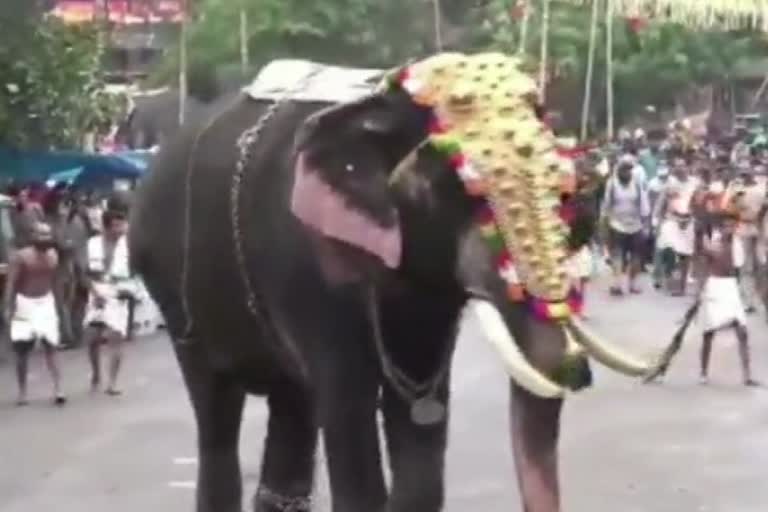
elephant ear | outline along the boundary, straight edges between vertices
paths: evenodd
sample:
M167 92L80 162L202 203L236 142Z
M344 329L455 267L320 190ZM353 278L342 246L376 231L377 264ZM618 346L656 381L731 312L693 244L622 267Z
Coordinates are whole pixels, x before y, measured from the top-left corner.
M309 228L323 237L373 256L390 269L400 265L403 243L399 216L388 182L389 175L398 162L407 152L407 130L402 130L398 121L398 113L379 96L323 110L309 118L299 132L295 165L295 178L291 200L291 211ZM342 263L349 266L349 259Z

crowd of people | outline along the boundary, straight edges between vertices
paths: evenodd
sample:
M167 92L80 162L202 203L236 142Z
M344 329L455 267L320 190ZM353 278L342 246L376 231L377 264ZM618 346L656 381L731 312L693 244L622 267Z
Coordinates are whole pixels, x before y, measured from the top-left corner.
M126 240L129 200L128 194L113 192L107 197L59 184L51 188L41 185L7 188L4 193L15 201L11 217L14 250L9 251L8 268L4 285L3 318L15 355L18 390L17 405L27 405L27 378L30 355L37 343L41 344L53 387L53 404L62 405L67 401L62 388L57 352L61 348L85 345L88 350L91 372L90 384L94 391L102 387L101 352L103 345L109 348L108 367L105 392L113 397L121 393L118 380L122 358L122 347L129 334L132 323L131 314L137 294L136 283L130 273Z
M598 262L604 258L611 270L610 295L616 298L643 293L638 277L647 272L656 291L676 296L695 295L704 327L704 338L701 351L701 381L707 382L712 340L721 329L734 328L738 337L744 384L757 385L751 374L746 316L756 312L759 301L766 294L763 284L768 244L766 213L768 209L768 146L763 139L742 129L732 136L708 139L693 137L683 124L651 137L639 128L632 134L625 130L611 147L585 149L577 162L581 171L598 179L602 187L599 204L595 206L601 224L594 244L586 250ZM594 267L582 262L573 265L582 281L594 272ZM573 256L583 261L584 253Z
M647 273L656 291L676 296L695 295L703 319L704 337L701 349L701 381L707 382L712 341L718 330L733 328L738 338L744 385L757 385L751 373L747 321L767 292L763 283L768 251L768 144L764 138L750 136L744 131L733 136L709 140L695 138L679 127L649 137L641 128L633 134L623 131L615 144L577 151L576 165L581 179L599 185L594 208L600 227L592 243L572 256L572 274L584 291L600 260L606 261L612 273L608 293L617 299L643 293L639 275ZM19 406L27 404L28 363L35 344L40 342L53 385L53 403L61 405L67 401L62 389L57 354L58 349L86 345L91 369L90 383L93 390L102 388L101 349L107 346L109 354L105 392L111 396L120 395L119 381L123 344L130 337L139 284L130 274L126 237L129 203L128 193L110 192L109 197L59 184L51 188L41 185L8 188L3 192L15 201L12 215L14 251L10 251L3 299L5 325L15 354Z

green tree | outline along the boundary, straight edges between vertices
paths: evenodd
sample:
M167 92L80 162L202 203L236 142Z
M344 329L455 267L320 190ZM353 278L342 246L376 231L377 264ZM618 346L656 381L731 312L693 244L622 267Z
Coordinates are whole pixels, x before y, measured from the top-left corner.
M321 0L260 0L245 2L250 22L248 44L254 70L274 58L302 58L345 65L387 67L432 50L434 36L429 32L431 8L428 2L408 0ZM201 0L196 4L188 38L189 67L199 79L205 81L200 70L214 72L239 66L239 12L242 2L229 0ZM172 83L178 71L178 50L174 49L153 78L153 82ZM194 83L190 83L191 92L196 88Z
M768 50L768 45L761 33L745 31L694 30L678 24L647 20L639 26L620 16L614 20L614 81L616 118L618 123L630 119L652 104L659 109L673 107L681 96L693 85L720 84L728 81L735 70L762 59ZM588 7L553 1L549 34L550 72L553 79L554 99L558 108L566 112L568 123L573 129L577 127L584 86L588 48L590 11ZM505 51L516 51L520 41L520 20L510 16L512 0L491 0L485 7L485 20L477 31L484 45ZM601 19L593 88L594 96L592 118L604 127L605 97L605 26ZM537 2L533 2L534 9L530 24L526 58L532 67L537 66L541 39L541 20Z
M20 147L50 147L69 148L78 146L84 133L101 127L112 118L116 105L112 97L105 92L100 69L100 55L97 32L92 26L68 26L52 18L41 18L32 15L16 19L5 17L0 18L0 119L0 143Z

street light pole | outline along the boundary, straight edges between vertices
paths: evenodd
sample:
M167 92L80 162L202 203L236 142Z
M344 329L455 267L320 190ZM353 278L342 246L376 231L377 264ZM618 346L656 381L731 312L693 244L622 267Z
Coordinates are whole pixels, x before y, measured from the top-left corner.
M248 14L246 8L246 0L241 0L240 13L240 46L241 68L242 74L244 78L248 69L250 60L248 42Z
M188 21L187 4L187 0L181 0L181 21L179 41L179 74L178 78L179 84L179 125L183 124L185 120L185 115L188 91L187 70L187 25Z
M614 4L613 0L607 0L605 17L606 27L606 98L607 128L607 136L610 141L614 136L614 90L613 67L613 34Z
M440 0L432 0L433 10L434 25L435 41L437 51L441 52L443 49L442 30L441 17L441 7Z
M548 45L549 41L550 11L551 5L551 0L543 0L543 9L541 33L541 41L539 79L539 91L540 101L543 105L546 101L547 87L547 74L549 51Z
M596 49L596 45L600 0L592 0L592 8L590 28L588 56L583 101L582 107L580 136L582 141L586 139L588 135L589 117L591 106L592 88L594 68L594 61Z

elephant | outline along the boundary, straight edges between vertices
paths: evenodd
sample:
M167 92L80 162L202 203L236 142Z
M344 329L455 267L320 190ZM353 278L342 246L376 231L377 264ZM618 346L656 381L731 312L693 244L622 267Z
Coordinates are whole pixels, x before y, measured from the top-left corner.
M318 433L322 432L334 512L438 512L444 507L444 474L452 358L462 311L473 310L511 375L511 437L525 511L558 512L557 446L560 413L566 388L579 389L589 384L588 356L635 376L648 370L648 363L634 361L571 319L555 321L534 313L530 301L510 300L512 287L500 274L495 255L476 217L488 202L470 192L437 143L428 143L436 112L395 82L393 73L371 93L351 101L257 101L245 95L226 105L215 105L208 120L186 127L160 150L134 197L129 236L131 263L164 315L195 415L199 458L197 512L233 512L241 509L243 495L237 447L244 401L248 393L266 397L269 415L258 490L252 500L255 512L310 511ZM548 206L529 221L541 226L531 231L535 246L549 244L546 255L533 246L529 254L515 254L522 262L564 253L580 229L567 238L555 205L569 196L550 184L538 191ZM485 70L490 60L503 68L513 60L498 54L442 54L421 61L426 77L443 61ZM554 140L539 119L541 113L527 81L523 95L514 95L517 113L537 127L530 140ZM483 100L459 83L437 89L447 95L446 111L469 112ZM535 272L535 261L522 283L530 289L552 290L563 284L562 257L548 273ZM385 486L377 419L380 410L392 480ZM559 180L556 148L549 144L540 151L553 180ZM515 80L498 82L511 90L520 85Z

